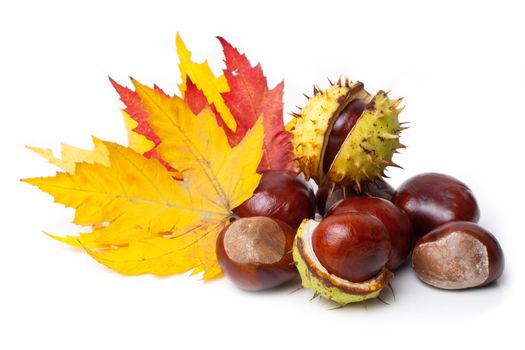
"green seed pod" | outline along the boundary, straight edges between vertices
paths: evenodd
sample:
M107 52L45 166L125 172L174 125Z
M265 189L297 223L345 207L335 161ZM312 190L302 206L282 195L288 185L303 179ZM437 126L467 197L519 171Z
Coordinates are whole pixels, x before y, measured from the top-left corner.
M359 82L352 83L346 79L341 79L324 91L314 87L314 96L310 97L307 103L295 117L292 128L294 153L295 159L307 179L312 178L319 184L329 181L342 186L352 185L359 191L362 183L383 176L386 166L397 166L391 159L397 149L406 147L399 142L399 135L402 129L398 121L400 99L391 100L383 90L373 96L366 91L363 84Z

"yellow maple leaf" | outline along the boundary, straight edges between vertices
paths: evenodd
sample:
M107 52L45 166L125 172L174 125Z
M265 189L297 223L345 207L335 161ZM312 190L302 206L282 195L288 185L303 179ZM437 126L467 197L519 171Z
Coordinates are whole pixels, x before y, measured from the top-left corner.
M144 155L146 153L150 151L155 148L155 143L150 140L143 135L138 133L134 131L138 124L125 110L121 110L122 115L125 123L126 132L128 137L128 147L137 152ZM182 180L182 174L175 169L169 169L172 177L177 180Z
M55 165L70 174L74 174L76 164L82 162L92 164L97 163L106 166L110 165L109 164L108 152L103 142L95 137L92 137L92 141L94 145L94 150L86 150L65 144L61 144L61 158L54 157L52 150L29 146L27 148L33 151L49 161L51 164Z
M97 230L102 226L93 225L92 228L92 232L86 233L81 233L77 235L60 236L45 232L44 233L50 237L60 242L68 244L75 247L82 248L86 247L89 248L112 248L97 241L100 236Z
M178 273L193 269L194 273L204 271L204 279L216 277L221 273L215 258L215 243L217 235L227 223L231 215L231 210L250 197L259 183L260 175L255 172L262 156L263 127L260 119L239 145L231 149L223 131L217 124L213 113L206 109L196 117L179 97L170 98L154 90L134 82L138 92L149 110L151 125L162 140L158 150L166 160L184 172L184 181L175 181L168 170L155 159L147 159L132 149L108 142L102 142L108 152L109 166L93 163L78 163L74 173L58 173L52 177L24 179L29 183L54 196L55 201L76 209L75 223L85 225L95 225L92 235L83 234L76 240L93 258L111 268L125 274L153 273L159 275ZM72 237L65 237L61 240L73 245Z
M215 243L217 235L229 220L223 216L216 216L202 221L174 237L154 237L149 239L133 240L128 246L107 250L97 250L84 247L93 258L103 264L123 274L134 275L146 273L152 273L162 276L186 272L184 271L193 270L193 274L204 272L203 279L209 279L219 276L222 272L216 260L215 253Z
M109 166L108 152L102 141L92 136L92 141L94 145L93 150L87 150L66 144L61 144L61 157L56 157L51 149L45 149L32 146L26 147L42 157L46 159L52 164L71 174L74 173L76 163L86 162L89 163L97 163ZM148 152L154 147L154 143L142 135L134 131L138 123L134 120L122 109L122 113L128 138L128 147L141 154Z
M254 178L243 176L249 173L253 156L241 147L230 148L227 138L223 130L216 122L213 113L208 109L203 110L197 118L186 118L193 113L183 100L177 97L169 98L160 93L133 80L137 92L140 96L149 113L149 122L152 128L162 141L158 147L158 151L162 158L186 176L188 174L193 180L192 186L197 186L205 195L202 199L208 201L210 196L215 201L219 200L225 207L234 208L246 200L253 194ZM254 143L250 140L243 139L241 143L247 147L256 148L259 143ZM224 152L229 155L224 158Z
M191 53L188 49L177 32L176 41L176 47L180 62L179 67L181 73L182 83L178 86L183 97L187 88L186 83L188 75L198 89L202 91L210 105L213 104L225 123L232 131L236 131L237 125L233 116L223 100L221 93L228 92L229 88L226 78L222 75L218 77L214 75L206 61L200 63L196 63L191 60Z

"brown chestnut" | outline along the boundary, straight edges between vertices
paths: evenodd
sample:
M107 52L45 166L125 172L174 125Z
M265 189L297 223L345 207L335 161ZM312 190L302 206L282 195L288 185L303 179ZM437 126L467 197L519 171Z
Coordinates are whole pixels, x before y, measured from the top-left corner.
M406 212L413 225L414 231L417 236L422 236L437 227L448 222L455 221L465 221L478 222L480 213L478 205L472 192L465 184L450 176L434 173L425 173L413 177L404 182L396 191L392 200L394 204Z
M323 171L327 173L334 160L341 148L348 135L360 117L366 106L366 102L360 99L355 99L346 106L337 117L333 125L328 138L323 159Z
M251 217L236 220L223 229L217 239L216 253L219 264L226 276L234 282L239 288L251 291L257 291L272 288L291 280L297 276L297 270L293 263L292 250L295 231L288 225L282 221L266 217Z
M270 170L263 173L259 184L252 197L233 210L240 217L264 216L274 218L283 221L296 230L304 218L314 218L316 209L315 195L312 189L308 183L286 171Z
M445 224L435 229L418 240L413 251L412 261L414 270L423 282L436 287L446 289L461 289L484 286L493 282L501 276L504 268L504 256L500 245L493 235L475 223L463 221L457 221Z
M315 229L312 235L312 244L313 250L321 265L330 273L351 282L362 282L375 276L384 268L388 260L391 249L390 237L384 225L375 217L369 214L361 212L350 212L342 214L335 214L324 218Z
M317 206L321 215L323 215L333 206L341 200L347 197L358 196L379 197L390 201L395 191L393 187L381 178L379 178L366 182L361 185L362 191L361 193L356 192L355 188L352 186L343 187L334 185L333 183L327 182L319 187L316 193Z
M349 212L365 212L375 217L381 221L389 234L392 247L386 267L390 270L398 268L405 260L411 252L414 237L411 223L406 214L389 201L380 198L366 197L348 197L337 204L328 211L326 215L341 214Z

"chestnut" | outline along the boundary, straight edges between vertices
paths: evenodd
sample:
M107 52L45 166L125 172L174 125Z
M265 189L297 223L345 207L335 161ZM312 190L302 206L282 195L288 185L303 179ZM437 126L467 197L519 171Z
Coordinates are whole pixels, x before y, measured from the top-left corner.
M406 212L413 225L414 231L417 236L422 236L437 227L448 222L455 221L465 221L478 222L480 214L478 205L472 192L465 184L450 176L436 173L425 173L413 177L404 182L396 191L392 200L394 204Z
M381 198L365 197L348 197L337 204L328 211L326 216L351 212L364 212L374 216L381 221L387 230L389 235L392 247L386 267L390 270L395 270L403 263L410 253L413 245L413 230L410 221L405 213L390 202Z
M318 209L321 215L322 215L338 202L346 197L357 196L379 197L390 201L395 191L393 187L381 178L378 178L361 184L362 192L358 193L353 186L341 187L329 182L326 182L317 189L316 196Z
M312 235L312 249L321 265L330 273L350 282L360 282L370 279L378 274L386 266L391 250L390 238L386 229L379 219L369 214L361 212L349 212L342 214L335 214L324 218L315 229Z
M265 216L277 219L289 224L292 228L297 229L304 218L314 218L316 210L315 194L308 183L286 171L274 170L268 170L263 173L259 185L254 192L253 196L239 206L233 212L240 217Z
M418 240L413 251L412 261L413 267L419 279L428 284L443 289L463 289L484 286L493 282L501 276L504 268L504 257L502 249L495 237L490 233L475 223L463 221L455 221L440 226Z
M366 102L358 98L351 101L340 113L334 123L328 137L323 159L323 170L326 174L329 171L330 167L335 159L348 135L360 117L366 106Z
M243 290L256 291L272 288L295 278L298 273L293 261L292 250L295 231L287 224L279 220L266 217L250 217L236 220L222 230L217 239L216 251L218 262L224 273L236 285Z

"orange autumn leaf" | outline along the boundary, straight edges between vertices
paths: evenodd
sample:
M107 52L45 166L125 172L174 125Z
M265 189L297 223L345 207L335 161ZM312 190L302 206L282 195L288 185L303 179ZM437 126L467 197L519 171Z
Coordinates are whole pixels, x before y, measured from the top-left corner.
M260 65L252 66L246 57L223 39L219 38L224 50L226 68L223 75L215 76L206 61L199 63L193 62L191 53L178 35L176 42L182 81L179 87L182 97L171 97L156 86L149 88L133 80L134 90L123 86L110 79L125 106L122 112L128 137L128 147L93 138L94 150L86 150L62 144L61 157L55 156L50 149L30 148L63 170L54 176L24 180L53 195L56 201L75 209L74 223L89 228L91 231L67 236L48 235L57 240L83 249L92 257L108 267L125 274L151 273L158 275L168 275L192 270L192 274L201 273L206 280L221 274L215 255L215 241L219 232L229 221L233 209L251 196L261 178L258 172L268 169L291 169L290 135L284 127L282 117L283 83L269 89Z
M148 114L144 107L140 98L136 92L119 84L110 77L109 80L119 95L126 108L121 111L123 115L128 136L128 146L148 158L153 158L157 159L171 171L174 178L180 180L182 179L181 174L175 169L169 166L159 155L156 148L161 141L151 128L148 121ZM155 85L156 90L167 96L162 89Z
M211 70L207 62L199 63L193 62L189 51L179 35L177 35L177 50L179 57L182 82L179 87L184 100L196 115L205 108L210 108L225 131L231 146L237 145L243 138L248 130L252 128L259 116L263 116L263 126L265 130L265 136L263 144L263 155L258 170L262 171L270 169L279 170L293 170L293 162L291 138L291 133L285 127L283 121L283 81L272 89L268 88L267 80L264 75L260 64L252 67L247 57L222 38L218 37L224 52L226 67L222 76L216 77ZM146 109L137 92L122 86L111 80L111 82L119 94L126 107L125 111L139 124L134 130L156 143L154 147L144 155L157 158L164 163L164 159L159 155L157 147L159 142L158 136L151 127ZM171 165L167 167L174 172ZM156 90L163 91L155 87Z
M160 275L167 275L191 270L195 273L204 272L204 279L216 277L221 273L214 254L216 236L227 223L233 209L251 196L261 177L256 172L262 153L263 128L261 120L250 130L238 146L231 148L222 129L217 125L215 117L209 109L205 109L198 115L194 115L181 98L169 97L156 90L148 88L134 81L136 88L148 111L150 124L160 138L159 151L162 157L182 171L184 176L184 181L175 181L169 172L157 159L148 159L131 149L109 142L102 142L108 152L109 165L83 162L75 163L75 173L60 172L51 177L24 179L29 183L52 195L57 202L76 209L74 223L85 225L94 225L93 233L79 235L75 243L72 237L61 239L67 243L80 245L97 261L123 274L136 274L149 273Z

